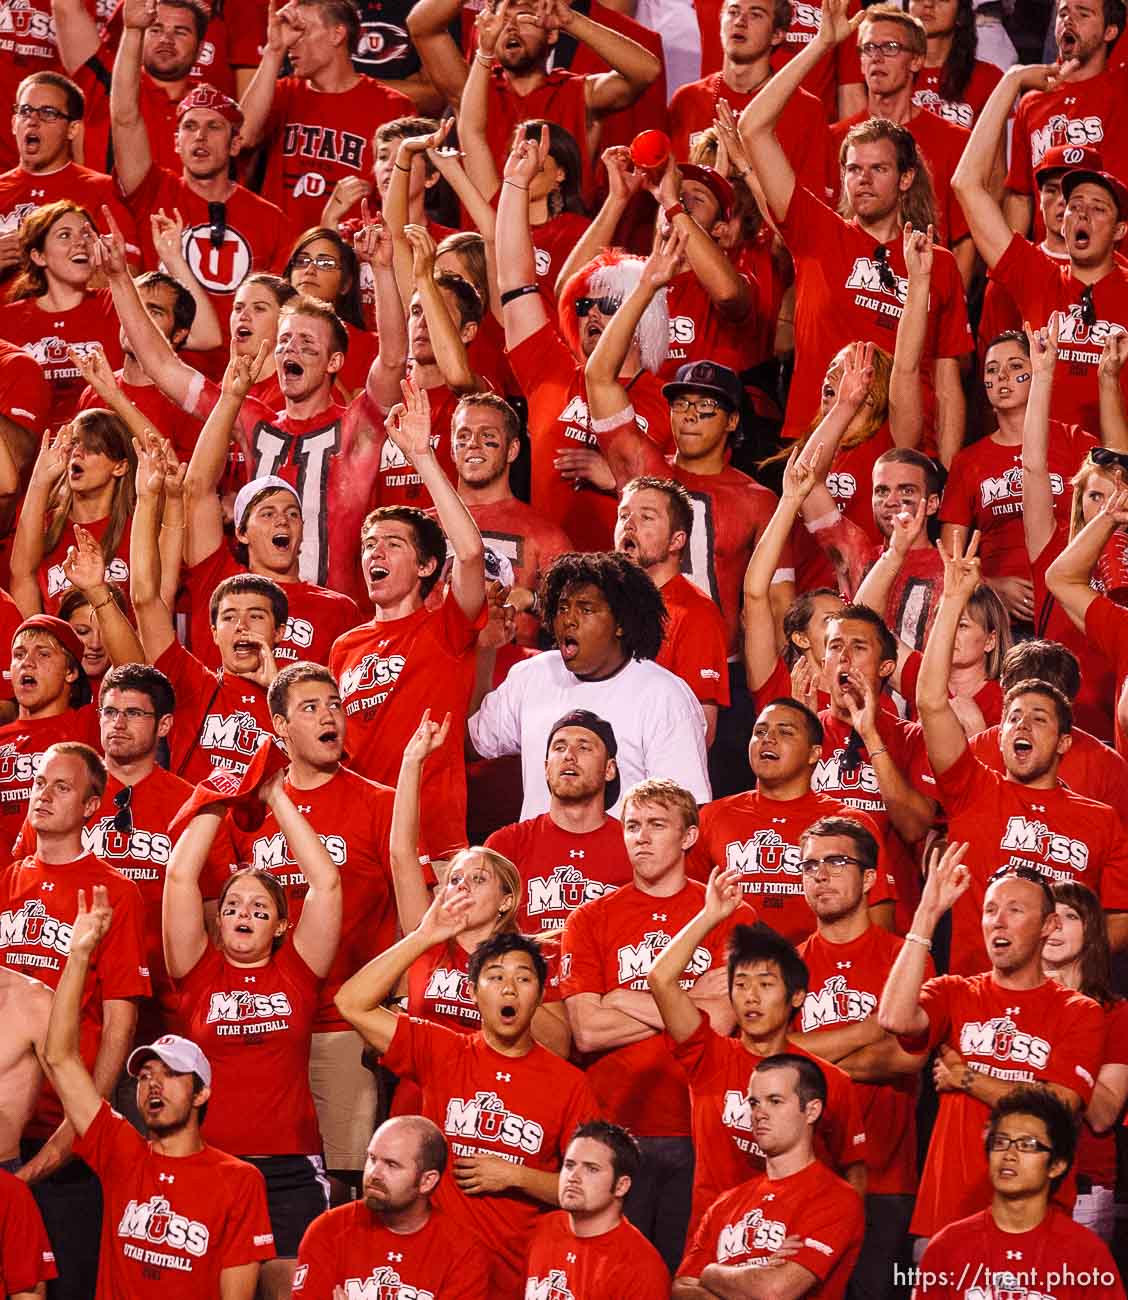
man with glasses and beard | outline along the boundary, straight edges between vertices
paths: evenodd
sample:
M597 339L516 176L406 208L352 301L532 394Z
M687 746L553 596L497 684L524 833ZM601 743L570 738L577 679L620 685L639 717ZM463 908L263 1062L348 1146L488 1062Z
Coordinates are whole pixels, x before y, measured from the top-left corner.
M431 1295L448 1300L487 1300L488 1270L484 1256L474 1240L432 1205L432 1195L446 1168L449 1149L441 1131L432 1121L418 1114L387 1119L374 1133L368 1147L362 1184L363 1199L329 1210L311 1223L301 1242L292 1295L326 1300L339 1289L360 1285L366 1295L370 1284L382 1295Z
M262 1175L247 1163L205 1144L199 1130L211 1091L211 1066L195 1042L170 1034L132 1051L126 1068L137 1080L137 1105L146 1131L144 1138L103 1099L79 1052L80 1010L85 983L97 950L114 921L106 886L94 885L90 911L80 889L67 962L56 991L45 1049L47 1069L77 1135L76 1150L98 1175L105 1204L97 1296L194 1300L210 1295L229 1300L252 1300L262 1260L274 1257L274 1249ZM66 1295L90 1294L68 1288ZM61 1271L70 1288L75 1281Z
M1060 761L1071 745L1072 709L1066 697L1051 683L1030 679L1013 684L1004 697L999 742L1005 773L996 773L974 756L948 696L948 680L959 623L971 594L979 584L980 570L974 542L966 556L942 554L945 568L944 589L923 658L917 689L917 703L929 759L946 813L951 839L971 844L970 888L953 909L950 972L969 976L985 968L986 954L976 926L988 879L996 868L1023 864L1043 874L1049 881L1080 880L1098 893L1107 912L1111 945L1116 949L1128 942L1128 859L1120 817L1109 805L1086 799L1064 786L1059 779Z

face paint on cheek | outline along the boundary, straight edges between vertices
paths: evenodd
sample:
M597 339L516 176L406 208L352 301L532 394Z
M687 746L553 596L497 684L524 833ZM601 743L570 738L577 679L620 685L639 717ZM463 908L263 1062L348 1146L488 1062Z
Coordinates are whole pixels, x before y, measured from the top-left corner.
M985 391L992 391L994 387L994 384L992 380L984 379L984 385Z
M1023 384L1030 382L1031 377L1030 374L1023 373L1016 376L1016 383Z

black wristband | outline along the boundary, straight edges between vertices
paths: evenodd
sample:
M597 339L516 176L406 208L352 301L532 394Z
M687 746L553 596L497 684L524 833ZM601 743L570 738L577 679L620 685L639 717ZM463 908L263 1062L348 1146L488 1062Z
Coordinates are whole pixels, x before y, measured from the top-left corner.
M507 291L500 294L499 301L502 306L522 296L541 292L538 284L533 283L524 285Z

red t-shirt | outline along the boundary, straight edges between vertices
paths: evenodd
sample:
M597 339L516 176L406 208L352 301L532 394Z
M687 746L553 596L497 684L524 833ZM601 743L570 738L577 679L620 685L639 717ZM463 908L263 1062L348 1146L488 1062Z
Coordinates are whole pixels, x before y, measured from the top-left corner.
M52 399L51 391L45 380L42 367L28 350L0 338L0 414L30 430L39 431L46 423Z
M533 933L561 928L579 905L600 898L632 880L633 872L625 848L621 823L609 816L597 830L576 834L558 826L547 812L531 819L505 826L488 837L486 846L510 859L520 870L524 889L518 923L522 931Z
M1001 720L1003 693L997 678L988 678L970 698L980 711L986 727L997 727ZM916 720L915 697L924 655L914 649L906 655L901 670L900 692L907 704L906 716L908 720ZM956 697L949 684L949 698Z
M506 557L513 567L516 585L535 591L539 589L541 580L558 556L573 549L572 542L563 530L542 514L516 497L510 497L502 501L481 505L465 503L479 530L486 548ZM519 614L517 620L517 643L524 646L537 646L540 620L529 614Z
M1114 1130L1096 1135L1087 1123L1081 1123L1075 1162L1076 1173L1089 1177L1095 1186L1115 1188L1118 1175L1117 1144ZM1120 998L1103 1007L1106 1027L1104 1049L1100 1065L1128 1066L1128 1000Z
M202 422L186 412L168 398L156 384L135 385L124 381L120 370L114 375L118 386L131 403L139 410L148 424L170 440L182 463L187 463L190 459L202 426ZM78 402L78 410L104 407L104 401L88 386L83 389ZM225 329L227 320L221 316Z
M569 1215L561 1210L542 1216L536 1227L529 1250L526 1272L525 1297L543 1297L547 1300L568 1300L572 1297L582 1297L586 1300L667 1300L670 1292L670 1278L664 1262L654 1247L626 1217L621 1218L615 1227L599 1235L578 1237L572 1230Z
M349 726L350 766L369 779L395 787L403 751L426 707L434 718L452 715L451 730L442 749L429 758L423 774L421 844L430 858L441 857L465 844L466 791L463 737L473 680L477 637L486 620L485 606L473 622L467 618L450 590L437 610L419 609L397 620L372 620L340 636L330 652L329 667L338 680Z
M104 1202L96 1300L159 1298L195 1300L220 1294L221 1272L275 1256L263 1177L256 1168L208 1144L191 1156L164 1156L104 1101L85 1134L75 1141L75 1151L100 1178Z
M1097 1294L1104 1300L1124 1300L1125 1293L1116 1264L1106 1244L1092 1230L1074 1221L1067 1212L1052 1203L1038 1227L1019 1233L999 1229L989 1208L958 1220L943 1228L929 1243L918 1268L931 1279L927 1288L922 1284L914 1289L913 1300L977 1300L984 1295L1034 1297L1056 1300L1090 1300ZM986 1292L979 1283L991 1279L995 1289Z
M295 234L304 227L294 227L280 207L237 183L223 205L226 221L222 242L214 243L209 203L187 184L179 160L174 169L153 164L127 200L138 216L144 264L149 268L161 265L152 238L150 214L162 208L169 216L176 208L185 220L182 241L183 253L195 277L209 295L227 339L229 335L229 318L235 292L248 274L267 271L278 273L284 268ZM318 219L305 224L317 225Z
M143 905L137 885L89 854L65 864L45 864L33 855L12 863L0 875L0 958L7 968L34 978L54 989L58 986L69 949L72 925L77 914L77 891L84 890L89 904L94 885L106 885L113 912L110 929L93 955L84 988L80 1016L80 1052L88 1070L93 1067L100 1041L104 1001L145 997L151 994L143 924ZM48 1136L62 1119L62 1109L54 1090L45 1082L26 1136Z
M263 736L274 737L266 690L244 677L210 671L174 639L153 664L171 681L177 697L177 718L169 735L171 772L194 784L207 778L215 768L227 768L239 774L245 772Z
M747 1097L750 1078L763 1057L750 1052L739 1038L722 1038L712 1028L706 1016L702 1015L696 1032L680 1045L665 1035L667 1047L688 1076L692 1111L692 1134L696 1155L690 1235L717 1198L765 1170L765 1157L754 1140L752 1109ZM838 1171L867 1158L867 1139L852 1081L840 1068L792 1044L785 1049L816 1061L827 1083L827 1102L815 1133L815 1154Z
M1105 1020L1098 1004L1049 980L1032 989L1001 988L992 972L969 977L945 974L925 982L919 1000L930 1027L920 1038L901 1040L908 1051L923 1052L945 1042L969 1064L1008 1084L1037 1083L1058 1085L1078 1093L1082 1108L1087 1106L1101 1061ZM982 1136L990 1108L961 1090L940 1093L938 1115L932 1133L910 1229L913 1235L930 1237L947 1224L983 1208L990 1201L991 1189Z
M300 660L326 665L335 639L361 622L361 613L352 597L312 583L299 581L280 584L288 600L288 618L274 648L274 656L280 668ZM211 630L210 601L216 586L229 576L250 572L236 560L224 541L210 556L184 571L182 576L191 604L190 642L193 654L210 670L219 671L222 661Z
M80 740L100 752L101 748L98 714L91 704L76 710L70 709L49 717L16 720L0 727L0 861L11 860L10 851L24 820L36 772L47 749L59 741Z
M794 260L796 273L795 328L796 360L782 437L792 439L800 436L820 408L820 392L828 363L841 348L859 339L875 342L891 354L908 284L900 234L885 246L887 264L897 281L894 290L882 286L873 238L834 212L812 192L797 185L780 229ZM931 363L935 358L960 357L974 350L962 283L954 258L940 247L934 253L929 316L921 371L926 420L925 451L930 443L933 402Z
M1116 700L1128 669L1128 648L1123 635L1128 613L1106 596L1099 596L1089 606L1085 619L1085 635L1113 668L1115 693L1105 696L1106 711L1113 715L1117 751L1123 756L1128 755L1128 739L1124 734L1116 707Z
M423 1226L412 1232L393 1231L361 1202L353 1202L327 1211L312 1222L301 1239L293 1285L293 1296L306 1300L330 1300L338 1288L347 1296L369 1296L377 1300L397 1300L401 1297L440 1297L444 1300L488 1300L486 1257L475 1240L460 1232L455 1223L439 1210L432 1210Z
M38 1284L58 1277L54 1256L39 1210L27 1184L6 1170L0 1170L0 1290L5 1295L36 1291Z
M0 306L0 337L30 352L51 388L52 400L45 424L52 429L72 418L78 408L78 400L85 385L80 372L67 355L67 346L86 356L96 348L102 348L112 369L120 367L123 359L119 341L119 324L108 289L87 294L78 306L64 311L41 310L37 299L29 298Z
M450 1145L450 1157L492 1155L539 1170L556 1171L576 1126L598 1113L584 1074L537 1044L525 1056L504 1055L492 1049L480 1033L463 1034L408 1016L400 1016L393 1040L381 1061L396 1074L416 1080L423 1090L422 1113L440 1126ZM490 1300L520 1300L523 1290L525 1256L532 1230L546 1206L516 1190L470 1197L461 1192L448 1171L439 1183L434 1203L450 1217L458 1230L478 1240L488 1252Z
M524 95L516 91L503 68L495 64L489 76L486 122L487 142L499 173L503 171L517 126L530 119L543 118L568 130L574 138L580 152L582 167L582 189L590 189L592 162L589 146L588 114L586 104L586 78L558 67L546 74L541 84Z
M941 93L941 81L945 70L943 66L921 68L914 77L913 104L970 131L1002 75L1001 69L991 63L976 59L973 64L970 76L958 100L944 98Z
M338 180L354 176L371 177L373 164L372 140L374 131L386 122L416 112L412 100L374 78L361 74L352 89L328 94L317 91L307 80L295 77L280 78L275 85L273 102L263 135L268 161L263 194L283 209L297 231L319 225L322 209Z
M62 566L67 552L76 543L73 522L68 518L64 524L58 543L42 560L36 575L44 612L56 614L63 598L71 586ZM114 554L105 567L104 574L105 580L115 582L127 593L129 586L129 565L130 521L128 517ZM107 517L91 521L84 525L100 546L111 520Z
M531 506L566 532L580 550L602 550L611 547L617 508L616 497L585 485L575 486L559 474L553 463L560 451L580 447L598 448L599 442L590 427L582 369L552 323L547 321L543 327L506 354L528 403L531 450ZM640 416L639 427L661 440L669 424L668 407L654 376L645 371L630 388L630 398Z
M837 157L830 147L824 107L817 97L800 87L788 100L776 124L775 131L800 184L817 194L831 195L837 183ZM672 152L677 159L687 159L698 137L711 127L717 115L719 100L727 100L736 118L754 100L762 86L749 94L736 91L727 85L720 71L694 82L683 84L672 96L669 107Z
M952 908L952 941L949 971L967 976L987 969L989 962L982 935L982 907L988 881L995 870L1010 865L1030 866L1042 872L1051 884L1075 880L1097 892L1106 911L1128 911L1128 849L1123 824L1113 808L1082 797L1060 784L1051 789L1033 788L995 773L966 749L954 765L936 777L938 791L946 813L951 842L968 842L970 885Z
M36 208L64 199L70 200L85 208L97 225L103 225L102 206L110 208L124 236L128 255L135 261L140 260L140 246L133 216L124 206L112 179L103 173L69 162L49 173L31 173L19 165L0 175L0 232L5 234L19 229L24 221Z
M314 1024L315 1033L351 1028L336 1011L333 998L343 982L396 940L396 914L389 867L389 839L394 791L364 778L342 766L327 783L313 789L296 789L287 779L283 788L321 839L340 874L342 894L342 925L337 953L324 982ZM293 859L285 836L271 812L260 829L250 834L233 829L238 862L268 871L286 887L291 926L299 920L309 884ZM206 897L217 897L223 877L201 883Z
M985 577L1017 576L1029 579L1030 568L1023 528L1023 478L1021 445L1002 445L991 435L959 451L952 464L939 511L939 521L981 531L979 555ZM1088 452L1099 443L1093 436L1078 427L1051 422L1048 453L1049 480L1057 526L1068 530L1072 506L1072 479Z
M885 982L904 940L871 923L859 938L843 943L834 943L816 931L798 949L809 971L808 990L800 1011L799 1028L803 1033L859 1022L875 1015ZM914 1195L918 1180L915 1114L918 1088L916 1076L899 1075L887 1083L871 1084L854 1081L852 1085L866 1134L867 1193ZM933 974L932 962L927 959L926 978Z
M864 1234L864 1203L855 1190L815 1158L800 1171L785 1178L755 1177L721 1196L708 1211L696 1231L678 1271L678 1276L699 1277L711 1262L731 1266L765 1264L790 1236L803 1239L800 1248L787 1258L811 1272L818 1280L811 1292L823 1300L843 1300Z
M307 419L294 419L264 398L247 397L240 410L235 437L247 480L276 474L294 485L300 495L304 528L300 560L300 578L362 599L365 588L359 572L357 541L368 506L368 491L357 491L357 483L372 483L384 436L383 422L362 391L346 408L329 401L323 411ZM219 387L200 375L193 383L184 408L205 421L220 397Z
M218 949L210 947L188 973L177 981L182 1032L200 1047L213 1067L213 1090L202 1132L208 1141L223 1150L249 1155L320 1153L321 1142L308 1075L311 1034L323 982L298 954L291 939L283 943L264 966L249 968L232 965ZM253 1127L248 1124L248 1101L253 1098L256 1113L269 1122Z
M427 510L433 506L431 495L423 485L420 474L399 447L386 435L381 444L379 465L372 491L372 507L405 505ZM452 416L461 397L444 384L426 389L430 405L431 431L430 442L439 466L451 484L457 484L457 473L453 459L451 433Z
M715 602L680 573L663 585L661 592L669 617L662 645L655 662L683 679L702 704L714 704L722 708L729 707L728 653L729 637L724 618Z
M546 298L550 312L555 311L556 299L555 284L569 254L582 237L591 223L589 218L579 213L564 211L538 226L531 227L531 234L534 245L534 259L537 282Z
M911 119L903 124L913 136L933 184L937 220L936 242L949 248L970 234L966 218L951 186L950 179L970 137L970 131L942 117L930 112L917 110ZM832 125L830 132L836 158L849 130L854 126L869 121L872 114L863 110ZM836 198L841 190L840 183L836 188Z
M741 273L750 294L751 305L745 318L735 321L728 319L715 304L694 271L690 269L676 276L667 287L667 305L669 316L670 344L657 376L664 382L674 382L679 367L698 360L711 360L729 367L739 374L763 359L757 354L758 340L753 326L758 310L758 286L746 275Z
M663 896L648 895L631 883L576 909L567 920L562 941L561 990L564 999L583 993L603 995L618 987L649 992L646 977L658 956L685 924L701 910L705 887L689 879L675 895ZM690 1099L684 1075L667 1051L662 1035L657 1033L638 1042L608 1050L591 1060L586 1071L603 1114L643 1137L687 1136L691 1131ZM688 990L708 971L725 967L728 938L736 924L755 922L756 912L743 903L727 922L715 928L695 951L680 982Z
M869 906L897 898L896 884L887 864L882 832L867 813L850 808L835 798L812 792L793 800L770 799L755 789L715 800L701 808L699 836L689 855L687 865L690 876L704 883L715 866L742 871L741 890L764 922L795 945L812 934L817 922L805 898L803 878L799 869L801 839L806 828L823 816L849 817L859 822L874 835L879 847L879 864L876 878L868 894Z
M1093 431L1100 430L1097 371L1105 339L1111 334L1128 332L1128 271L1119 262L1101 279L1088 287L1097 322L1089 327L1082 319L1081 293L1087 287L1073 277L1070 263L1055 264L1023 237L1016 234L989 275L1011 293L1025 320L1051 323L1056 314L1059 326L1058 361L1054 376L1051 412L1056 419ZM1121 391L1128 400L1128 377L1121 375ZM1106 155L1105 166L1113 165Z

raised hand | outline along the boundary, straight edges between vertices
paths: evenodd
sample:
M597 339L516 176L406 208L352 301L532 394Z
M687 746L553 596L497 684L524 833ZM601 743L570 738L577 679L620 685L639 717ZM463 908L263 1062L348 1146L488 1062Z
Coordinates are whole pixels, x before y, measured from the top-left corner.
M865 15L861 10L853 21L847 16L848 0L823 0L817 40L824 45L834 47L840 44L851 36L857 25L857 21Z
M866 736L871 736L875 733L878 703L876 693L869 679L855 669L851 669L847 674L846 688L843 692L843 698L852 726L864 740Z
M927 501L923 497L912 510L904 508L894 517L889 542L890 549L902 559L908 554L927 525Z
M72 927L69 951L71 955L81 958L89 958L108 931L112 920L113 910L110 904L108 890L105 885L94 885L92 892L92 903L88 911L85 890L79 889L77 895L77 914Z
M75 440L72 426L64 423L57 431L53 438L49 432L43 433L39 452L33 467L29 483L29 488L33 487L45 490L51 489L65 473L70 460Z
M474 901L470 893L457 886L445 885L437 890L430 906L420 922L419 929L434 943L444 942L465 930L469 922Z
M73 588L81 592L91 592L104 583L106 562L100 546L91 533L76 523L73 527L75 542L67 550L62 566L64 575Z
M478 46L483 55L492 57L496 50L496 46L508 18L509 0L501 0L494 6L484 3L477 16L475 22Z
M1128 487L1120 484L1110 497L1105 500L1100 513L1118 525L1128 524Z
M981 581L980 562L977 555L981 534L976 530L971 536L964 554L959 555L957 544L953 539L951 555L947 553L942 544L938 548L940 552L944 568L943 598L956 600L964 606Z
M159 258L167 267L183 261L183 241L184 221L179 211L174 208L172 217L168 216L163 208L151 214L150 218L153 243Z
M710 924L714 926L725 920L733 914L742 900L741 872L736 868L724 869L716 865L712 870L707 883L703 911Z
M504 172L504 180L512 182L528 189L532 182L543 170L549 151L549 132L546 124L542 129L539 139L533 140L522 137L515 142L506 161Z
M1058 342L1060 330L1060 315L1054 312L1048 325L1033 330L1029 322L1024 321L1023 328L1029 344L1032 374L1045 378L1051 379L1058 360ZM1105 366L1105 355L1102 351L1100 367Z
M236 397L241 401L246 397L250 390L260 379L270 357L273 345L264 339L253 358L238 353L236 341L232 339L229 359L221 383L221 392L227 395Z
M137 465L135 480L137 496L150 498L159 497L163 491L165 475L164 447L161 439L150 429L146 429L144 440L136 438L132 439Z
M155 23L157 15L157 6L158 0L124 0L122 8L122 20L125 28L143 31Z
M274 654L274 646L262 633L251 631L240 634L240 640L254 643L258 656L258 661L255 667L248 671L242 671L239 675L267 690L279 671Z
M642 189L643 175L635 166L628 147L624 145L616 145L605 149L602 154L602 160L607 172L610 198L624 204Z
M751 164L744 145L735 116L727 100L719 99L713 124L717 134L718 142L717 170L726 175L730 174L734 170L742 172L748 169ZM728 166L722 166L722 154L722 150Z
M497 649L513 640L516 630L517 607L509 603L510 590L499 581L487 582L486 592L487 612L487 623L479 635L478 645L487 649Z
M790 671L790 676L792 688L791 693L792 697L816 714L820 711L818 677L808 658L805 654L797 658Z
M824 472L822 463L826 455L825 443L812 438L802 449L794 447L789 457L783 474L781 498L790 502L801 503L821 480Z
M68 346L67 351L72 364L78 369L83 379L98 396L108 403L114 399L120 391L114 374L101 346L96 346L80 352Z
M413 224L406 224L403 228L404 237L411 248L413 277L417 283L433 278L436 249L435 241L424 226Z
M420 459L433 455L431 440L431 421L429 400L426 390L411 379L405 379L400 382L404 400L391 409L385 420L385 429L392 442L416 465Z
M164 490L166 499L183 499L185 481L188 465L181 462L175 448L169 440L165 439L163 443L164 477Z
M353 237L353 246L358 259L375 267L386 267L392 265L393 253L393 244L391 234L380 215L373 216L370 211L368 199L364 198L361 203L361 225Z
M362 176L346 176L337 181L330 197L323 210L322 224L335 228L337 224L361 199L366 198L372 188L370 180Z
M837 393L836 404L855 411L863 405L870 392L874 375L873 357L874 353L874 343L857 341L847 351L844 359L842 376Z
M102 214L109 234L94 237L88 244L92 263L96 269L108 276L127 273L126 252L125 239L109 206L102 205Z
M267 20L267 48L277 54L285 54L296 42L305 31L305 23L295 3L291 0L281 10L277 10L274 0L269 0Z
M933 263L934 235L934 227L930 224L925 231L915 230L910 223L905 223L903 231L903 250L909 278L928 276L931 272Z
M547 33L569 29L572 23L573 13L569 0L540 0L537 10L539 23Z
M446 740L450 730L451 714L447 712L441 724L431 720L429 708L424 711L420 724L404 749L402 758L421 764L431 755L438 751Z
M948 845L942 855L939 849L933 849L930 857L928 873L922 891L921 906L929 905L937 917L950 909L971 884L970 869L962 862L970 843L955 842Z
M1123 366L1128 358L1128 333L1110 333L1105 340L1098 367L1098 378L1100 382L1118 384ZM1055 327L1059 322L1060 318L1055 313L1054 320Z
M657 290L669 284L683 268L689 236L689 231L670 226L664 235L660 235L654 248L643 267L641 278L645 284Z

